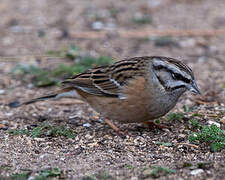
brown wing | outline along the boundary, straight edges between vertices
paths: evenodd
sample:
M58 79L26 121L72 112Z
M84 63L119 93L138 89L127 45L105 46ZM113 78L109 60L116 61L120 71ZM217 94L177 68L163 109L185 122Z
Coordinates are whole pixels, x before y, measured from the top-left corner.
M119 61L114 64L110 66L104 66L88 70L85 72L77 75L73 77L62 82L65 86L66 85L70 87L73 86L87 93L100 96L115 97L123 98L124 97L122 93L123 86L125 86L129 81L129 80L134 78L138 76L142 76L144 73L145 63L145 59L141 58L133 58L131 59Z

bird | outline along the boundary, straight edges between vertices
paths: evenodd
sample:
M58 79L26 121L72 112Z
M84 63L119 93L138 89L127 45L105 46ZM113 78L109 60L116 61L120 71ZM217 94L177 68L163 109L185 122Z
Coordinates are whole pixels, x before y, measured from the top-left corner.
M179 98L184 92L189 91L195 94L201 94L194 77L193 71L186 64L179 60L173 58L160 56L144 56L131 58L118 61L111 65L95 67L87 70L82 73L73 76L61 82L62 88L52 93L20 103L17 107L22 105L26 105L40 101L51 99L57 100L64 97L81 99L86 102L96 111L101 114L106 123L117 132L121 132L120 130L112 121L117 121L121 123L136 123L153 124L153 120L163 116L173 109Z

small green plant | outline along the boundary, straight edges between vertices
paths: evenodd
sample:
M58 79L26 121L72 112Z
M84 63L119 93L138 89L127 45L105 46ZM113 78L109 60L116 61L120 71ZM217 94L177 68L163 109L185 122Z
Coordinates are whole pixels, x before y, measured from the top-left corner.
M199 122L195 119L190 119L190 124L192 127L193 128L197 128L198 129L202 127Z
M189 140L190 142L199 143L205 143L210 145L211 150L215 152L220 150L225 147L225 134L224 130L222 130L218 127L215 125L213 124L209 126L204 126L200 127L200 128L199 132L196 133L189 136Z
M177 43L174 41L176 40L174 40L169 36L164 36L160 37L155 37L148 40L152 40L153 41L155 46L162 46L160 47L169 46L177 46Z
M139 15L132 18L134 19L132 19L134 23L141 25L152 24L152 20L153 22L152 17L152 16L148 14L146 14L140 15L142 14Z
M83 176L82 179L83 180L99 180L93 175L85 175L87 176Z
M195 113L190 116L192 117L201 117L202 115L203 114Z
M185 104L183 107L184 112L188 113L189 112L193 112L194 108L193 106L191 107L187 107Z
M95 173L95 174L83 176L82 180L113 180L116 179L111 176L111 174L110 176L108 172L104 171L102 171Z
M41 87L53 85L57 83L57 79L51 76L51 72L50 71L46 69L42 69L36 66L32 65L18 64L13 68L11 69L10 74L12 74L14 76L19 76L24 77L24 76L29 74L32 77L31 80L34 85L38 87Z
M73 60L78 57L80 56L80 51L78 47L74 45L72 45L70 49L66 51L65 56L66 54L66 57Z
M189 162L184 162L183 164L183 168L189 168L193 167L193 163Z
M92 57L88 56L84 56L83 58L76 63L72 65L70 65L60 64L56 69L52 70L52 75L53 77L64 76L70 76L75 74L80 73L90 68L97 66L108 65L112 63L113 61L111 57L105 56L101 56L97 58Z
M23 129L9 129L8 132L9 134L14 135L28 135L29 133L30 132L26 129L22 128Z
M0 165L0 174L2 170L7 170L5 171L11 170L11 166L10 165L2 164L4 165Z
M208 161L201 161L199 162L184 162L183 164L183 168L196 169L208 169L214 164L212 162Z
M48 168L50 169L46 169L36 172L34 172L38 174L31 179L38 180L46 180L52 177L59 177L63 178L62 173L58 168ZM25 171L21 173L16 173L11 175L7 177L3 177L3 179L21 180L27 180L32 173L32 171ZM0 178L1 180L1 175Z
M67 58L73 60L81 56L80 50L77 46L73 45L69 48L67 48L59 50L53 50L47 51L47 55L52 56L63 58Z
M62 136L69 138L75 138L75 132L63 126L54 126L43 123L38 126L34 128L30 129L32 130L24 129L25 128L21 129L17 130L18 129L9 129L9 134L14 135L25 135L33 137L33 138L47 136L55 137Z
M160 119L157 119L153 121L155 122L153 123L160 124Z
M159 177L163 175L165 176L171 174L171 173L175 173L175 170L172 170L166 167L157 166L153 166L154 169L153 170L151 173L151 176L155 178Z
M32 172L24 172L20 173L12 174L9 179L16 180L27 180L27 179L31 173Z
M168 116L168 120L171 121L172 121L176 120L181 121L184 117L183 113L170 113Z
M45 180L49 178L50 177L57 177L61 176L61 171L57 168L53 168L51 169L41 170L39 173L39 175L35 177L35 180Z
M41 68L34 65L19 64L12 68L10 73L14 76L18 76L23 77L26 75L30 75L31 77L31 81L35 86L40 87L50 86L52 85L59 84L60 80L66 77L68 77L84 71L92 67L106 65L110 64L113 62L111 57L103 56L96 58L88 56L82 56L79 61L74 64L70 65L62 64L58 65L55 69L51 69ZM72 56L71 53L70 56Z
M158 166L153 166L150 168L146 168L143 172L144 178L150 177L154 178L158 178L162 176L166 176L170 174L175 173L175 170L170 169L166 167Z

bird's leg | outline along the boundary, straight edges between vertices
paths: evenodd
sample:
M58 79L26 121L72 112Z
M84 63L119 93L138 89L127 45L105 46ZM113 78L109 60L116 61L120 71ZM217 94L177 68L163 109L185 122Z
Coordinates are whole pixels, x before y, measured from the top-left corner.
M108 119L104 119L104 120L116 133L121 136L125 136L126 134L126 133L120 130L113 122Z
M148 128L155 129L169 129L169 127L165 125L158 124L152 121L146 121L142 124L144 124L148 126Z
M114 124L113 123L113 122L108 119L105 119L105 121L115 132L119 132L121 130Z

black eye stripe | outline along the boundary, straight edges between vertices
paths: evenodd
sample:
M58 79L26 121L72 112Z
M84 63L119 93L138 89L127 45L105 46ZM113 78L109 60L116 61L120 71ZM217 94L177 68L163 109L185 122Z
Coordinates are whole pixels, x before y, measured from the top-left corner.
M186 83L190 83L191 81L191 80L178 73L176 73L170 69L169 69L166 67L162 65L157 65L159 66L154 66L154 69L157 70L165 69L167 72L170 72L175 80L181 80L185 82Z
M177 80L181 80L187 83L190 83L190 80L184 77L180 74L172 72L171 72L173 77Z

